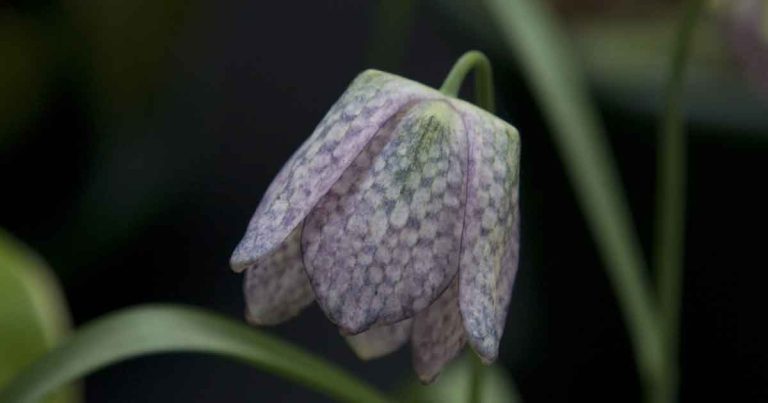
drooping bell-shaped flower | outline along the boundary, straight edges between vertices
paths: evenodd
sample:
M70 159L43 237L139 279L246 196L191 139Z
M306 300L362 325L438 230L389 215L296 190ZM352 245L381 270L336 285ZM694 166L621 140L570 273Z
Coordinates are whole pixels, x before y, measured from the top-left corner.
M245 290L248 320L255 324L275 324L293 317L314 300L341 330L360 357L371 358L386 354L411 341L416 371L424 382L432 381L446 363L458 354L467 341L486 363L496 359L518 261L519 229L518 189L519 135L513 127L482 109L412 81L380 71L368 70L359 75L328 113L311 136L282 168L263 198L230 262L234 271L246 271Z

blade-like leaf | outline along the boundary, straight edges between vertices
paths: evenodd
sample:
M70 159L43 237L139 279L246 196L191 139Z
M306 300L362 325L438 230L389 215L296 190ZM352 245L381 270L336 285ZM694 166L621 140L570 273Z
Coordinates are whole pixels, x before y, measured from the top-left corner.
M0 389L17 373L58 344L67 333L70 327L66 304L55 278L43 261L31 251L0 229ZM50 396L49 402L66 403L78 401L79 394L76 387L67 387Z
M197 308L166 305L151 305L126 309L109 315L86 326L60 347L35 363L9 384L8 388L0 392L0 403L36 401L52 390L85 375L119 361L143 355L173 352L194 352L224 356L242 361L270 372L298 382L341 401L387 402L385 398L373 389L342 370L293 346L243 324Z
M518 60L547 120L577 196L589 224L624 314L634 346L640 372L647 382L659 373L662 366L662 348L654 304L646 267L632 222L614 161L609 152L603 126L588 93L584 76L570 51L569 41L542 0L482 0L500 33L504 45Z

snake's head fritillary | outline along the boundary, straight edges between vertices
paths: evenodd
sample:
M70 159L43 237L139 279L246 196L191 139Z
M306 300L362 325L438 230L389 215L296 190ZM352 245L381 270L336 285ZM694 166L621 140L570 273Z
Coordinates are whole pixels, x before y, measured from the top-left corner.
M311 136L282 168L263 198L230 262L234 271L246 271L245 290L248 320L255 324L275 324L293 317L314 300L341 330L360 357L371 358L392 352L411 339L416 372L425 383L433 380L448 361L457 356L467 341L486 363L496 359L517 266L519 243L518 175L520 143L517 130L498 118L472 105L401 77L370 69L359 75L328 113Z

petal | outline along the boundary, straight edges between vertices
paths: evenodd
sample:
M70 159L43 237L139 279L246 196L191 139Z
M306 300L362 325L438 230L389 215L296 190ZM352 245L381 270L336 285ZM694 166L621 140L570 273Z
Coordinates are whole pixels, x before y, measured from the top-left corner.
M359 358L366 360L377 358L386 355L395 351L405 344L411 334L412 323L412 319L408 319L389 325L378 326L359 334L345 337L348 343Z
M443 292L457 272L465 192L466 150L466 137L460 117L446 101L430 101L419 103L398 115L388 123L307 218L302 240L305 264L319 304L329 318L349 334L359 333L374 325L396 323L425 308Z
M401 108L413 100L437 96L435 91L415 82L393 75L372 70L368 70L358 76L321 122L310 137L289 160L271 184L249 224L246 234L234 252L231 261L232 269L239 272L255 263L279 245L304 218L318 201L339 178L344 171L384 123Z
M469 341L475 351L487 362L495 360L504 326L512 285L517 268L517 251L519 242L518 213L519 134L514 128L492 115L462 101L456 101L464 116L468 131L469 147L468 182L465 224L462 242L459 294L460 307Z
M417 314L415 318L412 338L413 360L414 367L419 378L424 383L431 383L448 363L460 353L466 342L466 336L459 308L458 297L458 276L447 290L427 309Z
M246 271L246 276L244 287L247 308L246 315L247 319L250 323L258 325L270 325L279 323L294 317L305 307L313 301L314 296L303 266L300 247L301 229L295 229L282 245L259 263L252 266Z

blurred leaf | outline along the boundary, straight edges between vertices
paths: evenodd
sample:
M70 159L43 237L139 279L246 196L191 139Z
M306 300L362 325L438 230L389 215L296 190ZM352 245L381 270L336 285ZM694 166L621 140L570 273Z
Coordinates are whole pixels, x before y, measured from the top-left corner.
M70 327L65 301L55 278L41 259L5 232L0 229L0 358L0 388L4 386L13 376L60 342ZM49 401L62 403L79 401L76 387L68 387L53 395Z
M520 64L527 81L547 121L570 180L596 243L624 317L633 346L639 373L648 388L659 385L663 361L663 353L654 300L646 266L637 237L615 163L609 149L603 125L588 91L585 77L572 50L572 46L556 18L543 2L538 0L484 0L479 3L487 8L488 14L500 31L502 42Z
M608 105L651 116L661 115L663 103L658 101L662 98L666 75L668 58L662 56L671 53L671 45L677 21L674 14L663 14L651 17L575 21L572 25L573 38L590 79L599 94ZM756 138L766 139L768 124L768 103L765 97L747 80L734 63L724 37L723 22L712 17L703 21L696 33L696 47L692 50L690 71L685 93L686 110L692 123L723 128L729 137L735 134L750 135Z
M671 12L676 11L676 7L654 7L652 13L597 18L593 15L569 20L567 38L572 46L571 52L584 66L584 74L605 106L651 116L661 114L666 57L661 57L669 52L668 44L673 35L675 19ZM709 125L721 129L710 134L725 135L722 140L729 141L737 134L756 139L768 139L768 104L764 95L752 86L735 65L723 39L722 21L714 16L706 21L698 31L690 75L690 84L686 91L686 110L692 124ZM510 53L501 24L488 24L499 17L480 4L480 0L435 0L433 10L452 20L460 27L462 36L476 37L482 44L481 48L504 55L504 62L512 62L515 56Z
M433 384L425 386L415 381L407 386L401 393L401 401L405 403L466 403L470 393L470 384L472 368L471 358L466 354L461 359L457 360L444 371ZM482 402L489 403L495 403L499 402L510 403L522 402L511 376L498 365L484 368L482 398Z
M196 308L165 305L153 305L126 309L106 316L87 325L70 338L67 342L32 365L4 390L0 392L0 402L32 402L58 387L106 366L131 358L152 354L175 352L192 352L218 355L236 359L297 382L342 401L355 402L387 402L379 393L343 370L294 346L239 322Z

